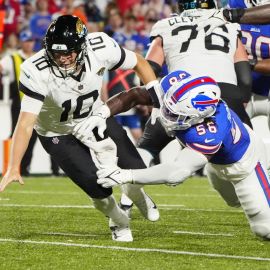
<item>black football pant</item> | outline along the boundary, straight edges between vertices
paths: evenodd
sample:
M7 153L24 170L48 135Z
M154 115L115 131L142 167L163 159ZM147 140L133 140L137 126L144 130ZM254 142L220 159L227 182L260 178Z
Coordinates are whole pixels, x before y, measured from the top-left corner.
M112 194L112 189L103 187L97 184L97 174L96 176L97 169L94 163L88 147L83 144L71 134L69 135L50 137L46 137L38 135L41 142L44 148L52 157L69 178L83 190L92 198L101 199L105 198ZM107 128L106 133L113 139L117 146L118 165L124 169L130 169L145 168L145 164L138 153L135 147L128 137L126 131L116 122L114 118L110 117L107 121Z

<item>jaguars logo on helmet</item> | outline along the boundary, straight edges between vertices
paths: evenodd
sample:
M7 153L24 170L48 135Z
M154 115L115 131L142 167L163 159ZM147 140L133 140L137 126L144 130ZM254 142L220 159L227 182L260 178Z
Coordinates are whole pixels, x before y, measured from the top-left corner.
M64 77L69 76L77 72L81 68L84 63L86 52L86 44L87 28L79 18L75 16L69 15L62 15L64 16L59 16L56 20L52 22L48 29L44 39L44 45L46 53L46 57L48 61L51 65L54 73L57 76ZM55 53L62 53L67 54L72 52L77 52L76 65L72 68L66 70L58 66L55 60Z

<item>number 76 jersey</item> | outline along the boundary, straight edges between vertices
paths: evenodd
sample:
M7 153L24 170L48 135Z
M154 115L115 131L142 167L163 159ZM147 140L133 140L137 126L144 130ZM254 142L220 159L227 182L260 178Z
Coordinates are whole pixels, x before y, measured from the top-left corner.
M218 82L222 82L237 85L237 81L234 68L234 57L237 47L237 40L239 36L240 25L229 23L221 27L217 27L210 35L206 35L206 30L204 29L197 31L197 26L194 22L194 18L180 15L158 21L153 27L150 34L151 40L157 37L162 37L163 49L166 63L170 72L180 69L194 75L199 75L206 74L214 79Z

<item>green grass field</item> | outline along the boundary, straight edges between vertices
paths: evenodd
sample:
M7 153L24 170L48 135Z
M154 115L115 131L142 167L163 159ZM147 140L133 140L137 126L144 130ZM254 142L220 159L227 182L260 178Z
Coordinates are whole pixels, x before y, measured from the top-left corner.
M137 209L133 209L131 226L133 231L134 243L120 243L112 241L107 219L94 209L91 202L84 193L66 178L43 178L25 178L25 185L13 184L6 189L4 193L0 194L0 269L6 270L17 269L108 269L112 270L133 269L206 269L210 270L223 269L241 269L245 270L270 269L270 242L260 240L251 233L245 217L241 209L229 208L211 187L205 178L192 178L176 188L163 186L147 187L146 189L158 205L161 213L161 219L155 223L148 222L141 217ZM121 192L116 188L115 194L118 199Z

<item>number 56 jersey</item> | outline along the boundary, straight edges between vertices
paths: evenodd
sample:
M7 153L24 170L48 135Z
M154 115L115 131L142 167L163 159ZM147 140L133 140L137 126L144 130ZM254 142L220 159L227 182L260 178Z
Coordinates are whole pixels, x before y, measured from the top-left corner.
M104 33L92 33L87 36L87 49L84 66L77 76L69 76L64 78L56 67L53 67L47 60L44 49L40 51L25 61L21 66L20 83L20 89L24 94L43 102L43 105L39 114L35 128L38 134L45 136L54 136L71 134L74 126L90 114L92 108L101 105L101 101L99 97L104 71L108 69L112 70L120 67L124 69L132 68L136 63L135 61L136 57L134 53L121 48L116 42ZM125 61L126 57L132 58L134 61Z
M186 146L205 155L210 155L211 156L210 162L216 164L225 165L238 162L246 152L250 144L250 135L245 126L234 112L228 108L226 102L219 102L215 115L209 118L200 124L195 125L186 130L177 131L176 136L181 143Z
M180 130L176 132L176 137L182 145L209 157L209 164L212 169L216 170L219 176L225 180L238 181L249 175L256 166L257 162L265 159L265 150L262 142L248 126L244 125L235 113L227 107L226 102L220 102L217 108L215 115L209 118L202 123L193 126L185 130Z
M237 40L239 36L239 32L240 28L238 24L233 24L229 23L221 27L217 27L210 35L206 35L205 30L203 29L199 31L195 30L197 26L194 22L195 18L180 15L158 21L153 27L150 34L152 40L156 37L162 37L163 49L166 63L170 72L180 69L194 75L199 75L206 74L214 79L218 82L222 82L237 85L237 81L234 68L234 57L237 47Z

